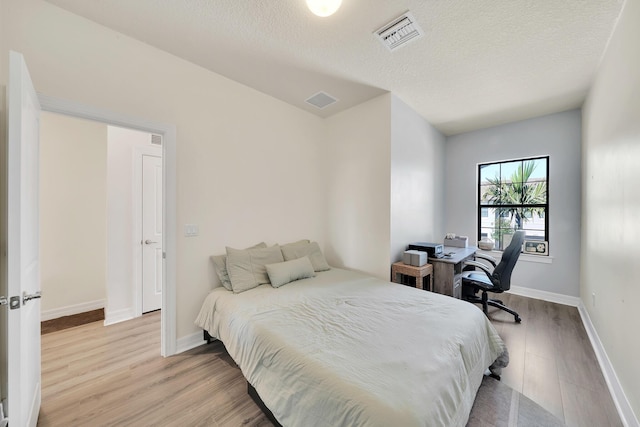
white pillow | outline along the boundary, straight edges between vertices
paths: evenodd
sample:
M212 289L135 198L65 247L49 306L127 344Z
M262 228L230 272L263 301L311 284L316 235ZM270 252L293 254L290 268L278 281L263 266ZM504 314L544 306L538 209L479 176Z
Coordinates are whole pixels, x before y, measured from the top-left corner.
M232 290L231 283L226 265L226 255L216 255L211 257L212 262L213 261L215 268L217 274L220 280L222 285L228 290ZM267 247L266 243L262 242L246 249L264 248Z
M281 246L282 253L285 261L292 260L308 256L316 272L329 270L330 268L323 255L317 242L311 242L309 243L302 241Z
M270 247L253 249L239 250L227 247L227 259L226 263L232 287L233 293L239 293L256 287L262 284L270 283L267 273L265 265L284 261L282 253L278 244Z
M298 280L316 276L315 275L314 269L308 257L304 255L304 257L289 261L266 265L266 269L272 286L276 288L288 283Z

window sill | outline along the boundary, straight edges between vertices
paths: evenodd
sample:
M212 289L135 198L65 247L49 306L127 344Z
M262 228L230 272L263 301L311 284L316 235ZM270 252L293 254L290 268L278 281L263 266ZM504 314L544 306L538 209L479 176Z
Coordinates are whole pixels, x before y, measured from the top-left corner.
M552 256L535 255L521 254L519 258L519 261L535 263L552 264L554 257ZM491 256L495 258L499 261L502 256L502 252L493 250L492 251L480 250L479 248L477 252Z
M553 263L553 256L533 255L521 254L520 258L519 259L520 261L536 263L551 264Z

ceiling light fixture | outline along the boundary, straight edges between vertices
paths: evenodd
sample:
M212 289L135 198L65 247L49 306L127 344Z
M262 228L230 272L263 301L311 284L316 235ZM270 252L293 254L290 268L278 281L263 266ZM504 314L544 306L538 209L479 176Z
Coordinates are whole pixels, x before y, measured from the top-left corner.
M327 17L335 13L339 8L341 4L342 0L306 0L307 5L311 12L320 17Z

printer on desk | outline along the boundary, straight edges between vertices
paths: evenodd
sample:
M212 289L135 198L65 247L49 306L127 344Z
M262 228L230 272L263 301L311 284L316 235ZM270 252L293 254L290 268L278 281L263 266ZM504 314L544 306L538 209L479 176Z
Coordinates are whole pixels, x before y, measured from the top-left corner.
M428 257L435 258L442 258L444 255L444 248L443 244L424 242L416 242L408 245L408 250L414 250L418 251L427 252Z

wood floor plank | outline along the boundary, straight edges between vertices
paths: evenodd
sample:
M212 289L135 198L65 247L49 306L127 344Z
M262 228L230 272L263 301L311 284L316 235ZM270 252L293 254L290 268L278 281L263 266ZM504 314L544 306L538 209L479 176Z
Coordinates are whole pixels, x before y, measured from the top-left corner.
M529 319L526 299L518 299L509 294L501 294L501 299L506 305L515 310L523 317L523 323L515 323L513 315L496 308L491 308L489 317L508 348L509 354L509 366L503 371L502 380L505 384L519 392L523 393L526 350L526 331L528 327Z
M558 328L558 332L556 346L562 345L562 352L558 354L558 359L559 375L563 380L592 389L602 390L606 388L606 382L597 362L597 358L582 324L577 309L565 306L557 308L565 312L562 317L561 324Z
M523 394L531 399L561 420L564 420L564 414L562 398L555 360L552 358L544 357L527 351L525 363L525 372Z
M599 427L620 427L623 425L617 413L612 416L610 409L604 408L608 404L607 400L603 401L601 405L585 405L585 402L596 402L601 394L590 389L564 381L560 381L563 402L564 402L566 423L568 427L598 426Z
M551 315L551 311L550 304L541 300L529 299L527 316L528 320L526 326L526 340L527 352L544 358L553 359L556 355L556 345L557 340L549 338L554 338L557 331L559 320Z

